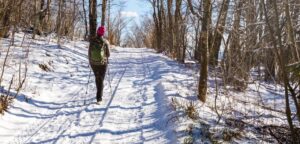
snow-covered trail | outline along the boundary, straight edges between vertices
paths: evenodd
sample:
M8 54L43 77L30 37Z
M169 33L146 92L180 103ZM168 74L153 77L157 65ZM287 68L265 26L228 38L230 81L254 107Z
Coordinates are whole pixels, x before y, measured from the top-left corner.
M16 101L7 114L0 119L0 143L107 143L177 143L176 136L173 125L169 123L168 113L170 113L168 102L163 93L160 77L160 73L151 72L149 67L150 63L153 67L159 67L159 63L153 65L153 62L157 60L158 56L152 51L148 49L117 48L113 48L108 71L106 76L103 100L101 105L95 105L95 95L96 91L93 74L92 74L88 90L88 94L85 93L88 80L88 76L90 72L86 58L86 49L79 44L79 46L67 46L55 50L43 49L51 55L54 54L57 59L53 62L56 67L63 67L50 74L43 74L41 76L33 72L28 75L38 77L31 80L37 82L40 86L35 89L43 87L43 91L38 90L41 96L32 97L27 104L21 100ZM59 63L66 60L66 64Z

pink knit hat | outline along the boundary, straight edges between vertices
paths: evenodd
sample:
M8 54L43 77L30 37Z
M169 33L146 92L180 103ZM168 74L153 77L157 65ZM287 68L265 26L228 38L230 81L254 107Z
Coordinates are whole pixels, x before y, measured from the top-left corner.
M104 26L100 26L97 31L97 35L100 37L104 35L105 31L105 27Z

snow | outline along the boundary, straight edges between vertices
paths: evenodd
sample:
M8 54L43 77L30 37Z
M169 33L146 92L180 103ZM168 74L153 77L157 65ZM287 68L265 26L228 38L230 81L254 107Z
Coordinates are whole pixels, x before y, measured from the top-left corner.
M87 59L87 49L88 43L82 41L66 42L59 47L54 43L44 41L34 40L31 44L30 49L28 78L26 81L26 87L14 101L8 112L0 117L0 135L1 143L176 143L173 124L167 124L169 111L168 102L163 96L161 81L153 76L147 64L156 61L152 50L143 48L139 49L127 48L113 48L108 71L105 81L105 85L103 101L100 105L96 105L95 100L96 90L94 82L93 74L88 87L87 86L90 70ZM37 66L41 63L46 64L50 67L51 71L45 72ZM28 98L30 102L25 102L24 97ZM18 51L19 47L14 47L14 50ZM19 34L19 40L23 36ZM86 87L89 90L86 95ZM6 74L5 77L12 78Z
M15 78L11 95L15 95L18 79L19 61L23 62L21 67L28 63L27 79L23 88L12 104L7 112L0 116L0 143L131 143L183 143L189 141L196 143L209 143L213 140L223 143L222 134L228 131L239 131L241 136L234 138L229 142L240 143L271 143L276 141L269 136L262 135L254 130L261 125L287 125L284 110L283 88L279 85L254 82L243 92L232 91L230 86L225 89L219 81L218 99L216 103L218 111L222 116L218 124L218 116L215 111L215 80L221 81L219 77L209 77L208 99L204 105L197 98L197 86L199 75L199 66L194 62L189 60L187 64L180 64L169 58L150 49L144 48L125 48L115 47L111 49L111 56L105 81L104 96L100 105L95 104L96 89L94 76L89 77L91 72L88 64L87 55L88 42L82 41L69 41L63 38L62 43L59 47L51 36L47 37L38 37L33 41L30 35L19 32L16 36L16 45L12 46L4 76L2 94L6 94L9 83L14 74ZM9 39L1 39L2 46L0 60L2 66L5 54L9 45ZM242 120L248 124L241 129L234 126L228 126L229 120ZM187 108L190 104L195 107L194 118L187 114ZM38 64L45 64L51 71L43 71ZM295 124L299 125L295 118ZM28 57L25 56L28 50Z

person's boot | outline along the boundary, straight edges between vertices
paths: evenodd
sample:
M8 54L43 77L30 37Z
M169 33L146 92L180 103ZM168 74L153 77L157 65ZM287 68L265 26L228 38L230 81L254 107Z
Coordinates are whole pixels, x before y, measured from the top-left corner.
M97 98L96 96L97 101L97 105L98 103L99 105L102 100L102 96L101 98L98 92L97 93Z

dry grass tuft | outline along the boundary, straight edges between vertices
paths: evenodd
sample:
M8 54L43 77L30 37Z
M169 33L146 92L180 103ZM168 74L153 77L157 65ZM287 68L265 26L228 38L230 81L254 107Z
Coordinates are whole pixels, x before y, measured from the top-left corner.
M42 70L47 72L51 71L51 70L48 65L44 64L39 64L39 66Z
M198 115L199 115L197 111L196 110L196 106L195 102L191 102L193 101L190 102L185 105L185 112L189 118L193 120L197 120L198 119Z
M222 133L223 139L225 141L232 141L233 138L240 138L241 137L241 133L232 129L226 128L225 128Z
M12 102L12 98L11 98L7 96L1 95L0 98L0 114L4 114L5 111L7 111L9 106Z

